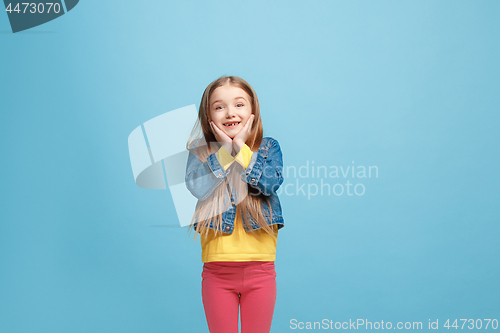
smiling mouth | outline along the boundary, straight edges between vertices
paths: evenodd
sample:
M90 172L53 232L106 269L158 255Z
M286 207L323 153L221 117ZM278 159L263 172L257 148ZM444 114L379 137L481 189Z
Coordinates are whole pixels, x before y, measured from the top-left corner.
M241 123L242 122L234 122L236 123L224 124L222 124L226 127L235 127Z

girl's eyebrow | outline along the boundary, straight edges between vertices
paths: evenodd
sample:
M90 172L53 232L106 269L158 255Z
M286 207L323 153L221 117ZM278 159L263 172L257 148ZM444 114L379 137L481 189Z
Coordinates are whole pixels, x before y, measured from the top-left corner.
M244 99L245 101L247 100L243 97L237 97L233 99L235 100L240 99ZM223 100L217 100L213 102L212 105L216 103L216 102L220 102Z

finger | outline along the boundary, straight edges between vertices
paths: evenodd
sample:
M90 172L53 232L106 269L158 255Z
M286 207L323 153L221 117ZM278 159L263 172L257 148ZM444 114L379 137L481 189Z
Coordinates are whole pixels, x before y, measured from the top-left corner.
M251 127L253 122L254 116L253 114L252 114L247 121L247 123L245 125L245 130L248 132L250 132Z
M218 134L220 134L221 131L215 123L211 122L212 127L214 131Z
M232 139L221 129L214 123L212 122L214 128L218 136L218 139L221 141L228 142L232 142Z
M212 132L215 133L213 134L217 136L217 132L215 128L214 127L212 122L210 122L210 126L212 130Z
M252 119L252 114L247 120L245 124L243 129L246 130L248 129L249 125L250 124Z
M221 141L219 132L217 126L212 122L210 123L212 130L212 131L217 141Z
M251 121L249 127L249 129L251 129L253 124L253 122L255 118L255 117L252 113L251 117Z
M214 128L216 129L218 133L222 135L223 134L225 134L223 130L220 128L214 123L213 124Z

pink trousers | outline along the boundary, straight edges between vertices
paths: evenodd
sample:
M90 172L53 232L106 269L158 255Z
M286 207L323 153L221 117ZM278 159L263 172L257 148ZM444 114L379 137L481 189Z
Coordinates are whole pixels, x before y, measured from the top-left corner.
M219 262L206 262L203 267L202 278L202 297L207 321L210 333L238 333L238 317L241 308L241 333L270 333L277 293L275 265L273 261Z

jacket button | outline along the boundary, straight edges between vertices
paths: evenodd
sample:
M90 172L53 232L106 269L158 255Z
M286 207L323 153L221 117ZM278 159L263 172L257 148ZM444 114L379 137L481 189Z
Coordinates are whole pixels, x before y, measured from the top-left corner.
M219 177L222 176L222 173L219 173L218 175Z
M251 181L253 184L255 182L255 178L252 178Z
M267 159L267 156L264 156L264 159Z
M230 231L230 227L228 226L226 226L225 229L226 231Z

